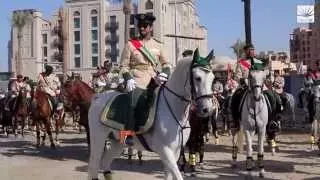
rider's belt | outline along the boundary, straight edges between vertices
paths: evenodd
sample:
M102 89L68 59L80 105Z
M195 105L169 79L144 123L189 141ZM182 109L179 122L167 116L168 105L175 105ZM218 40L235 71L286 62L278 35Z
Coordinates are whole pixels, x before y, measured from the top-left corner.
M139 65L134 65L131 67L132 69L141 70L148 70L152 68L152 66L148 64L137 64Z

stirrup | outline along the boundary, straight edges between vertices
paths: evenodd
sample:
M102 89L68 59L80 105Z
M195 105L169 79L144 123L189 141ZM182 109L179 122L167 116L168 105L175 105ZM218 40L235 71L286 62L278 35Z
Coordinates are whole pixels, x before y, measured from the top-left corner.
M133 136L131 137L135 136L135 132L134 132L130 130L121 130L120 133L120 143L125 145L127 143L125 143L128 136Z

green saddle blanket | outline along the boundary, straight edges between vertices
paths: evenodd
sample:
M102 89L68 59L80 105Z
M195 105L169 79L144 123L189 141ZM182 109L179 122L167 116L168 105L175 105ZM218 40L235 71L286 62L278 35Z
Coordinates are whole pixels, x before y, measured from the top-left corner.
M152 126L155 118L157 106L159 87L155 91L151 101L147 100L147 90L142 90L144 91L139 97L138 102L134 110L133 117L129 117L131 113L129 112L130 108L130 98L128 93L120 93L113 96L107 103L101 115L101 120L103 124L114 129L119 131L121 130L125 130L128 124L130 119L135 121L135 126L136 134L142 134L148 131Z

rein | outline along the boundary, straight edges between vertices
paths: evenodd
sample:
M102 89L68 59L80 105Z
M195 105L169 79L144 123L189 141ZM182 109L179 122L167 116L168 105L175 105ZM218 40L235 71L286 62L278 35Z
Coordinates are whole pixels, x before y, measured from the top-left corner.
M187 105L184 112L186 112L185 113L189 111L190 105L193 101L198 101L199 99L206 98L211 98L213 97L213 93L211 94L207 94L199 96L195 96L195 89L193 81L193 76L192 69L199 66L192 66L191 64L190 69L190 76L191 98L187 98L184 96L178 94L165 85L165 83L161 85L161 88L164 99L169 110L172 116L173 117L180 128L181 142L180 147L182 152L184 152L183 141L184 143L183 130L192 128L189 126L188 128L186 125L182 125L179 120L178 118L173 111L166 96L165 97L164 89L165 89L176 97L180 100L187 103ZM189 79L185 80L188 81L188 80Z

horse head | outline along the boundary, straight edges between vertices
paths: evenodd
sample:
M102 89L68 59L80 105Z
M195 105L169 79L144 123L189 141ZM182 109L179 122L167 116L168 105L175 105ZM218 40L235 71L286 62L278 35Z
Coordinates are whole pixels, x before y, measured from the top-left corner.
M65 106L70 107L74 105L78 105L83 102L88 103L90 103L91 98L94 93L92 89L85 83L80 80L71 78L69 80L68 78L62 86L62 95Z
M212 70L211 65L211 63L210 63L213 58L213 51L211 51L207 57L201 57L197 48L194 53L192 62L190 68L190 75L191 97L196 106L196 110L198 114L200 117L204 117L208 116L213 112L214 106L212 99L213 95L212 84L215 77Z
M253 97L255 101L260 101L262 96L263 96L262 94L263 90L264 82L268 73L270 73L266 70L251 70L249 76L249 88L251 93L253 93Z

